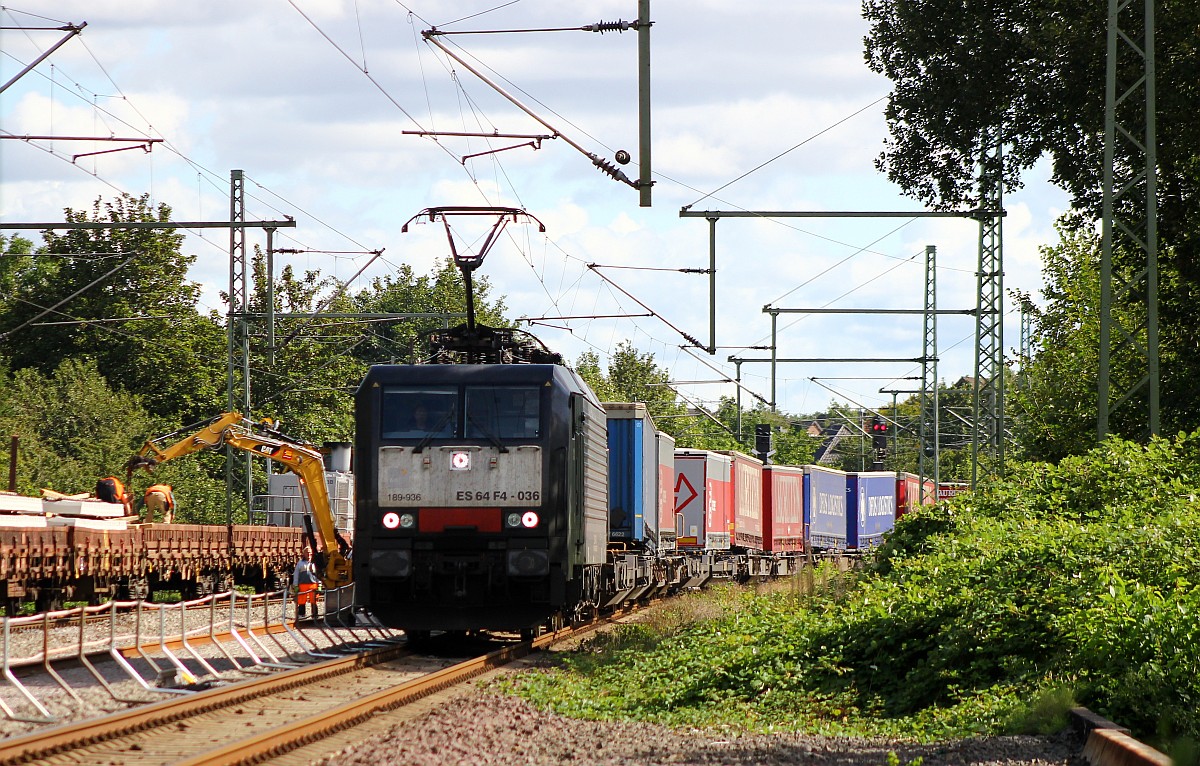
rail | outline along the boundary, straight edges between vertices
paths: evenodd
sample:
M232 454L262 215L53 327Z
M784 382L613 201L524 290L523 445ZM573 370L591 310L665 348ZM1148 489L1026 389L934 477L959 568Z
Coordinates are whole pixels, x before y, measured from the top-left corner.
M401 640L396 633L375 621L369 613L354 611L354 584L324 592L304 630L297 629L297 600L285 590L253 595L229 591L179 603L155 603L144 601L114 601L98 606L85 606L28 616L3 618L0 658L3 674L2 688L12 689L36 712L24 715L0 693L0 710L9 720L49 724L61 722L18 677L16 669L39 667L78 704L83 701L55 668L55 664L79 663L115 701L130 703L144 702L122 697L94 664L99 659L111 659L121 672L145 691L168 696L186 696L218 684L228 683L235 673L267 674L370 648L394 644ZM199 643L213 645L229 663L231 670L221 673L196 649ZM146 677L129 660L140 659L153 676ZM290 650L279 638L285 633L294 645ZM310 631L322 634L321 645L309 635ZM348 638L344 632L351 628L358 629Z

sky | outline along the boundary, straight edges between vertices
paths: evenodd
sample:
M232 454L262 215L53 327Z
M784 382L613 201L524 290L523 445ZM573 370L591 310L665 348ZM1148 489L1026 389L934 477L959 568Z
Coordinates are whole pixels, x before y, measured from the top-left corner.
M544 318L522 325L572 362L589 350L603 361L624 341L653 356L688 401L710 405L735 393L731 357L769 357L772 324L762 308L919 309L923 304L925 247L937 246L939 309L975 307L979 224L957 219L726 218L716 224L716 354L691 347L681 332L709 344L708 275L678 271L709 267L710 224L680 211L920 211L874 165L888 135L883 109L891 83L865 66L862 40L869 30L854 0L650 2L653 206L641 208L637 191L604 175L571 142L609 161L622 149L634 157L623 172L638 177L637 33L576 31L581 26L637 17L637 0L566 3L543 0L211 0L193 4L158 0L26 0L0 9L0 81L7 82L66 35L32 28L88 24L0 96L0 221L52 222L124 191L170 205L177 221L228 221L230 171L244 171L246 220L295 219L297 226L277 231L274 247L310 251L276 260L349 282L351 291L406 264L425 274L450 252L442 224L403 226L427 207L518 206L545 225L510 224L480 266L513 318ZM776 349L781 358L914 358L923 353L920 315L781 314ZM919 387L919 364L890 362L780 364L775 382L777 407L794 415L822 411L831 401L869 408L891 405L889 390ZM1048 167L1036 166L1021 189L1005 191L1004 286L1040 298L1040 247L1057 242L1053 223L1068 207L1067 197L1048 183ZM198 257L190 277L203 285L203 308L226 312L218 292L228 289L228 233L219 229L189 231L183 250ZM939 378L950 383L974 371L974 319L942 315L938 320ZM492 33L440 36L438 40L540 118L536 120L421 36L428 30ZM769 400L772 387L769 365L751 361L740 368L745 388ZM162 137L149 153L131 143L14 139L7 136ZM491 221L452 218L460 252L480 244ZM417 132L559 134L534 148L517 139L423 135ZM1012 355L1019 344L1019 316L1007 298L1003 348ZM251 229L245 243L265 247L265 234Z

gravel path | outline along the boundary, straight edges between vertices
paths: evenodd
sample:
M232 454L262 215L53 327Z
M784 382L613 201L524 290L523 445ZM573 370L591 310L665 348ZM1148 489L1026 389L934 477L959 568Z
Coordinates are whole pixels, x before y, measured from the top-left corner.
M641 723L602 723L572 719L544 712L517 698L480 691L455 700L380 737L367 740L323 762L329 766L435 766L466 764L482 766L545 766L568 763L577 766L623 766L630 764L674 766L725 764L731 766L802 764L813 766L885 766L894 752L900 766L907 766L920 758L923 766L1084 766L1076 744L1065 737L993 737L930 745L791 735L732 735L695 730L679 730Z

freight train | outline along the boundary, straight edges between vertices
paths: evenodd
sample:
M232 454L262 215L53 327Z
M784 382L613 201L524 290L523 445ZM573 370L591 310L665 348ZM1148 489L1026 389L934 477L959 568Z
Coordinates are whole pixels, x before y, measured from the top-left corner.
M740 452L675 449L672 437L657 430L643 403L600 403L584 381L565 365L550 363L384 365L372 367L357 391L354 466L357 490L354 573L358 601L382 622L419 638L433 632L516 631L528 636L601 609L722 578L786 575L799 569L805 557L861 551L878 545L897 520L922 494L916 477L888 472L847 473L819 466L771 466ZM932 483L923 494L933 503Z

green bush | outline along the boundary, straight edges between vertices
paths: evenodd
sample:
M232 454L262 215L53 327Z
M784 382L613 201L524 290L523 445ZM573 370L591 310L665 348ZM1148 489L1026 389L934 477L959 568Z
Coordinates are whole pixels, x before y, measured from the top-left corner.
M1112 439L1085 456L1067 458L1057 465L1030 463L1012 466L1007 477L953 501L906 516L875 558L847 588L817 588L813 594L726 592L717 617L655 633L636 630L609 640L604 653L568 656L561 668L512 681L512 690L560 712L591 718L628 717L680 725L739 725L760 730L782 729L865 735L904 735L924 739L1008 732L1042 732L1063 726L1065 711L1077 701L1149 738L1159 737L1168 745L1200 737L1200 503L1200 437L1198 433L1141 446Z

